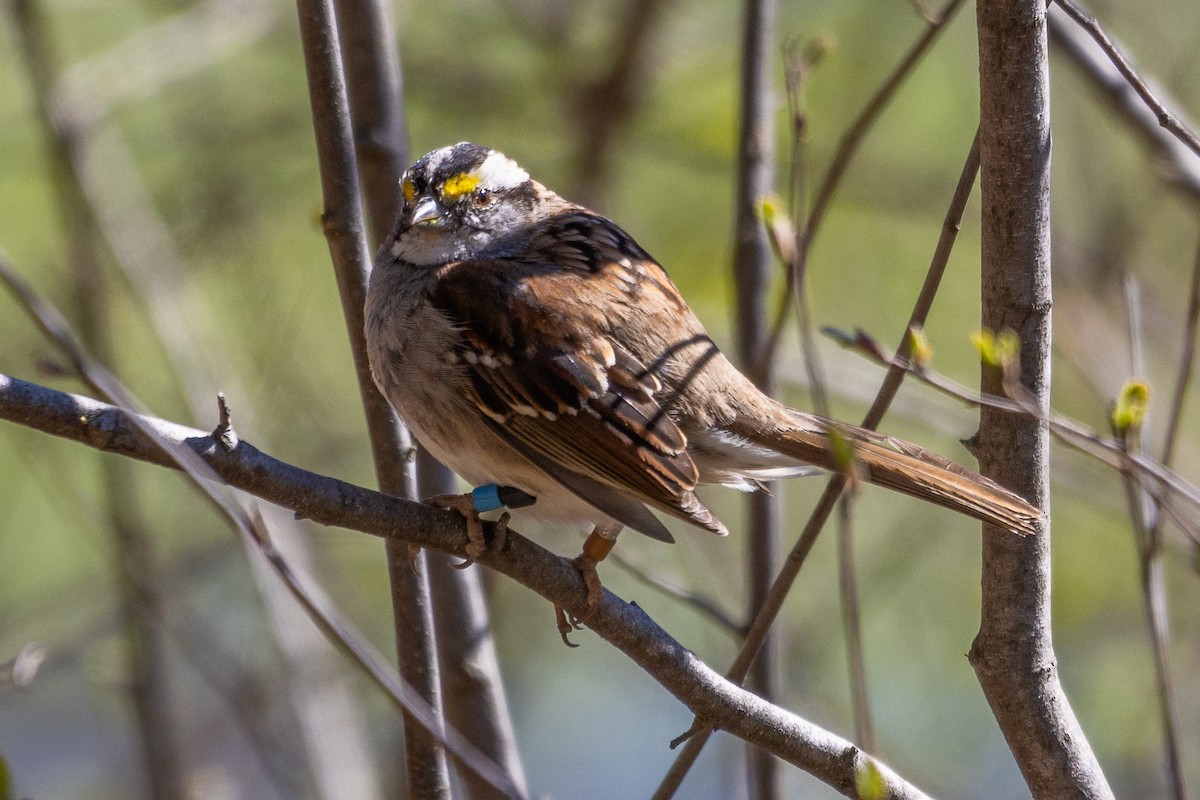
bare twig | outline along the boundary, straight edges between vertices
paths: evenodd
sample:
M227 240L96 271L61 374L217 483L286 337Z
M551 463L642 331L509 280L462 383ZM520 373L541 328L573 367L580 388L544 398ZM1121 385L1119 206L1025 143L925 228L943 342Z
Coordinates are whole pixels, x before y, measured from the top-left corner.
M399 179L409 160L409 144L403 101L403 84L390 5L379 0L356 2L337 0L338 38L343 63L354 137L354 149L366 212L371 249L378 248L392 227L403 203Z
M830 417L828 394L817 346L809 299L805 241L807 237L798 220L805 215L807 191L805 180L807 113L805 107L806 75L824 51L819 45L809 48L809 53L802 57L790 47L787 69L788 104L792 123L791 231L774 215L768 228L776 254L783 260L794 294L803 360L815 412L822 417ZM842 498L838 542L839 584L853 714L857 739L867 751L877 753L865 676L864 649L861 637L860 597L855 576L853 532L850 522L850 499L846 496Z
M1162 540L1158 523L1158 509L1149 499L1132 470L1123 465L1121 471L1139 566L1139 576L1151 645L1168 783L1174 800L1187 800L1188 795L1179 750L1177 707L1169 657L1169 620L1163 567ZM1127 273L1124 282L1126 299L1131 381L1137 381L1146 375L1145 356L1139 285L1132 273ZM1144 416L1130 426L1118 427L1114 410L1114 434L1126 454L1133 448L1144 450L1147 424Z
M734 662L727 673L729 679L737 683L744 679L748 665L754 658L765 632L771 626L820 532L835 507L846 480L841 473L830 479L753 622ZM939 288L979 166L978 142L977 137L968 156L946 215L941 235L924 282L910 316L909 327L902 338L901 348L910 346L909 333L913 327L923 325ZM654 800L669 798L691 768L711 734L710 729L701 729L689 738L654 796ZM906 374L904 367L892 366L863 421L863 427L876 428L891 404Z
M798 258L802 269L834 195L866 135L922 58L936 41L941 32L962 4L964 0L950 0L931 22L926 30L866 104L856 119L842 136L837 150L816 191L812 205L802 231L801 251ZM789 306L785 303L777 311L768 345L770 354L763 358L773 358L773 352L777 347L785 324Z
M1139 566L1139 575L1151 644L1167 775L1172 797L1176 800L1185 800L1188 796L1179 753L1174 685L1169 664L1169 628L1162 558L1161 536L1155 534L1149 526L1146 517L1148 510L1143 492L1135 474L1128 468L1122 467L1121 474L1130 516ZM1133 437L1122 437L1121 442L1126 445L1132 443Z
M1167 179L1188 195L1193 202L1200 202L1200 158L1173 134L1161 126L1158 118L1126 80L1107 55L1085 30L1067 18L1067 12L1052 5L1048 9L1047 20L1051 40L1071 61L1107 100L1109 105L1157 154L1166 166ZM1179 104L1160 87L1147 80L1146 84L1164 105L1178 108ZM1186 127L1195 128L1194 123L1185 119Z
M976 132L953 195L929 269L909 320L906 332L901 338L897 350L897 355L905 359L911 356L913 343L912 331L923 327L930 311L959 231L963 214L978 172L980 163L979 136ZM863 419L863 427L874 429L880 424L883 415L898 391L905 375L904 368L890 366L875 402Z
M607 558L640 582L689 607L708 619L726 632L739 638L745 634L745 627L724 610L717 601L686 588L660 575L654 574L622 556L618 550L614 550Z
M1155 116L1159 125L1181 142L1195 155L1200 156L1200 139L1179 120L1156 95L1135 70L1120 50L1099 24L1095 18L1070 0L1055 0L1055 4L1084 30L1100 46L1128 84Z
M839 505L839 585L842 601L843 628L846 639L847 654L854 719L855 739L865 751L875 754L879 753L870 706L862 635L861 614L858 596L853 550L852 509L853 491L843 493Z
M161 800L183 796L183 753L178 747L168 679L165 644L153 621L166 598L155 553L131 474L124 464L105 460L98 465L103 487L99 511L104 527L112 536L113 569L129 667L128 693L136 719L143 761L153 798ZM70 254L68 261L74 281L75 315L84 337L102 361L113 364L118 350L112 324L112 294L102 261L100 235L73 168L82 144L79 131L62 127L54 113L51 97L59 66L42 14L35 0L12 2L13 15L35 98L38 123L50 154L53 183Z
M866 135L920 61L932 46L962 4L963 0L950 0L936 16L936 21L931 20L926 30L863 108L859 116L843 135L833 159L815 194L811 210L805 225L808 238L806 245L810 247L812 239L820 227L834 195L846 170Z

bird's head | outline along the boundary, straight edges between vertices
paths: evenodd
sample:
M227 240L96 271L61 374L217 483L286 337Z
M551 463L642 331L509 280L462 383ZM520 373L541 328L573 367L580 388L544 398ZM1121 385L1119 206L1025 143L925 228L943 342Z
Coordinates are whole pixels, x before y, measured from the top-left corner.
M401 185L404 201L391 249L393 256L418 265L438 264L468 258L503 254L504 249L518 245L515 240L536 218L539 205L550 192L530 178L527 172L504 154L480 145L464 142L435 150L418 159L402 176Z

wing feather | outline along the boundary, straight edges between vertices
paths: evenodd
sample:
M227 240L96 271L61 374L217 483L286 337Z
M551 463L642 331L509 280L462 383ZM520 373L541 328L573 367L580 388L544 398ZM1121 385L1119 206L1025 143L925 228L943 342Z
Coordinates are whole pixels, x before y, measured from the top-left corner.
M551 265L539 259L480 259L457 262L442 269L426 300L450 317L461 334L455 356L469 370L469 397L501 436L547 474L592 505L637 530L662 539L666 530L649 513L635 514L634 506L650 505L694 525L724 534L727 529L694 494L699 474L687 450L687 439L654 396L662 383L607 333L607 322L596 308L578 308L590 324L569 326L538 298L566 290L565 273L577 282L581 270L595 281L599 291L626 292L629 285L607 273L626 269L614 259L597 260L585 241L571 242L574 258L557 258Z

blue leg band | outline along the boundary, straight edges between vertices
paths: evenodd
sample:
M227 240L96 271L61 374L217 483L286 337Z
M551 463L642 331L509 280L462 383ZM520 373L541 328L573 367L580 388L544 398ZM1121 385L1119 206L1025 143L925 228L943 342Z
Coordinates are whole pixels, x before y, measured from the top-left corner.
M472 502L476 511L481 513L504 507L505 503L500 499L500 487L494 484L490 484L474 488L471 493Z

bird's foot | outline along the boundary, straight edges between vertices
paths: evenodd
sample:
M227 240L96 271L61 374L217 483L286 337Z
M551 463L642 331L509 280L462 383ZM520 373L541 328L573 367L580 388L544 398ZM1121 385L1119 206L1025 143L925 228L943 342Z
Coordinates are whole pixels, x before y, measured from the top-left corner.
M487 550L487 542L480 517L472 495L468 494L451 494L435 495L422 501L436 507L458 512L466 521L468 540L465 550L466 558L463 562L452 565L461 570L473 564ZM497 523L497 534L503 538L509 515L505 512Z
M595 529L585 543L582 553L570 562L580 574L586 587L586 612L580 617L566 611L562 606L555 604L556 625L564 643L570 647L577 647L568 638L569 633L582 628L581 623L587 620L603 597L603 586L598 575L597 564L611 551L618 529Z
M582 630L582 624L591 614L603 596L603 588L596 567L597 561L585 553L577 557L570 562L580 573L586 587L586 602L587 610L581 617L566 611L561 605L555 604L556 626L564 643L569 647L575 647L579 646L569 641L568 634L575 630Z

